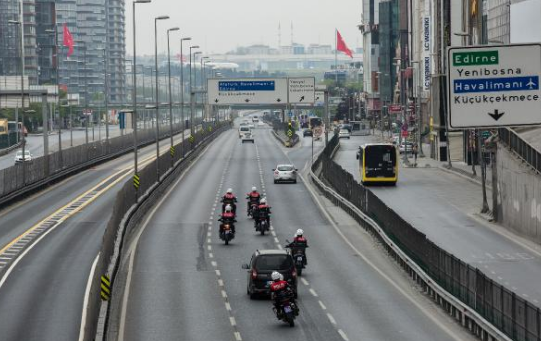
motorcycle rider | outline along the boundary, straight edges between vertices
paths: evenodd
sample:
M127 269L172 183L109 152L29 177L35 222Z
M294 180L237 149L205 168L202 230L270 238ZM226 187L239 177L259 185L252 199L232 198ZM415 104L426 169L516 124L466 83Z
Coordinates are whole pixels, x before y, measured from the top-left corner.
M267 227L268 225L270 229L270 218L271 210L270 212L271 207L267 205L267 199L265 198L261 198L257 211L256 215L254 217L254 227L258 228L257 227L258 221L261 219L265 219L267 223Z
M251 188L253 189L252 190L249 194L248 192L247 195L246 199L248 199L247 206L247 213L249 213L251 205L254 203L256 204L256 208L259 205L261 197L259 192L257 192L257 188L255 186Z
M226 211L225 210L226 205L230 205L232 209L232 211L236 216L236 205L237 199L235 195L233 194L233 190L230 188L228 188L226 193L222 198L222 212Z
M291 305L295 312L295 315L298 315L298 308L294 299L294 295L293 290L287 281L285 281L283 275L276 271L275 271L270 275L273 281L270 286L271 298L274 302L274 307L276 311L277 316L279 320L282 313L281 300L284 298L288 298L291 303Z
M220 225L220 235L223 231L223 224L228 223L230 223L232 232L235 233L235 228L234 223L236 222L235 215L232 211L232 207L230 205L226 205L225 208L224 212L223 212L218 220L219 221L223 223L221 224Z
M305 250L308 246L308 244L307 240L304 236L304 232L302 229L298 229L295 234L293 240L290 244L286 245L286 247L291 249L292 254L295 254L295 251L300 251L303 253L304 257L304 265L307 265L307 258Z

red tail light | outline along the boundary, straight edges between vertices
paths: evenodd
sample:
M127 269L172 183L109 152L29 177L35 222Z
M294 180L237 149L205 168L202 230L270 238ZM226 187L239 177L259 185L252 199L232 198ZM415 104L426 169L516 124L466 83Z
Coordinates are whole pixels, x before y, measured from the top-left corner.
M252 275L251 275L254 280L257 278L257 273L255 269L252 270Z

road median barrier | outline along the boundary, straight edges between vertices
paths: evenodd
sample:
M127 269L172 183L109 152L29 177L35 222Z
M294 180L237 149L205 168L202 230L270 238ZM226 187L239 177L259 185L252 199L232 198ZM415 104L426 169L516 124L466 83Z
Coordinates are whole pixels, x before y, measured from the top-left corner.
M461 324L482 340L538 340L540 328L540 310L535 306L486 276L480 270L465 263L439 247L432 242L422 233L409 224L368 189L357 182L353 176L332 160L332 156L340 146L336 135L329 142L326 148L319 155L310 171L310 178L317 188L330 200L350 215L365 229L373 234L382 244L386 250L395 260L422 289L424 293L432 299Z

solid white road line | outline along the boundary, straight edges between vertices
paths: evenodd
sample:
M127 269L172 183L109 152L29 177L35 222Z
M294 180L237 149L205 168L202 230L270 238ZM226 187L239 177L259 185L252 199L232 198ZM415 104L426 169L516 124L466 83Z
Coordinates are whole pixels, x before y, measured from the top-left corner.
M97 263L99 259L100 255L98 254L95 259L91 267L91 269L87 282L83 303L83 308L81 320L80 330L79 337L79 341L83 341L84 340L86 325L87 309L90 292L91 287Z

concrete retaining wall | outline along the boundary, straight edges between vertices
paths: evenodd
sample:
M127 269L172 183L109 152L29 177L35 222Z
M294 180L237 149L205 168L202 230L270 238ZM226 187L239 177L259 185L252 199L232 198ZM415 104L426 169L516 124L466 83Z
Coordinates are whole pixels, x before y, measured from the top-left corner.
M533 171L527 164L523 162L504 146L499 143L497 158L498 190L498 210L499 222L504 226L511 229L515 232L531 239L538 243L541 243L541 175Z

